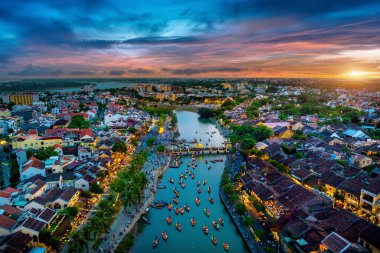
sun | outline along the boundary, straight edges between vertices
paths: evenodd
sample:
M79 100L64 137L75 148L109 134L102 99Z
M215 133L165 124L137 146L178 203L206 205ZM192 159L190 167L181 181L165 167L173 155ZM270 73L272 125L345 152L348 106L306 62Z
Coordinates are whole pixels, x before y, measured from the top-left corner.
M345 74L346 77L351 78L362 78L367 76L368 74L367 72L358 70L353 70Z
M361 71L354 70L354 71L349 72L349 76L354 77L361 77L365 75L365 73Z

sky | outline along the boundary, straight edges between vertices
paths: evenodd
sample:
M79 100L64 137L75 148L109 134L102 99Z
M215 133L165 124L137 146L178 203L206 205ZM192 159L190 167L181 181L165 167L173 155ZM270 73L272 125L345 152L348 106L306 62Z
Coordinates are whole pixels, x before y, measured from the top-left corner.
M286 1L264 0L139 0L56 0L43 1L33 0L0 1L0 78L9 79L33 78L100 77L118 78L125 77L178 77L183 78L210 77L243 78L247 77L302 78L331 78L380 77L380 1L376 0L335 0L296 0Z

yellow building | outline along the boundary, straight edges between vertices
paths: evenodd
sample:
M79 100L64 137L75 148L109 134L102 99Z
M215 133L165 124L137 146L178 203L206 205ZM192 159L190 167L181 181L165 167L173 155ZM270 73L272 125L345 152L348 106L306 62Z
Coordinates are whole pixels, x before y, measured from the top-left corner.
M17 93L13 94L8 94L3 96L3 102L5 103L9 103L11 102L17 105L29 105L33 103L33 102L37 102L39 100L38 95L39 94L33 93Z
M14 137L12 141L12 148L15 149L33 149L37 150L43 148L52 147L57 144L63 145L62 144L62 138L58 137L51 137L31 136L17 136L19 137Z

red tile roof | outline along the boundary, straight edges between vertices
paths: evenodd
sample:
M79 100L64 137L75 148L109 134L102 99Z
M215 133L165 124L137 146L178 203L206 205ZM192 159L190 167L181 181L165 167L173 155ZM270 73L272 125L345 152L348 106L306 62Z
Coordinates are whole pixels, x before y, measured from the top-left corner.
M2 215L0 215L0 227L2 227L9 230L17 223L17 221L10 218L6 216Z

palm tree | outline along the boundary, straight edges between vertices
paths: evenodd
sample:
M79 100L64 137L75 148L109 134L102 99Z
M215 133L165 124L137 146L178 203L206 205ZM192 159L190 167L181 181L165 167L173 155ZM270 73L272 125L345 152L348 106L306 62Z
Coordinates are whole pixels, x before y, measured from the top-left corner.
M83 236L80 230L76 231L75 231L71 234L71 238L68 244L69 244L69 252L82 252L83 247L85 246L87 250L87 252L89 251L88 247L87 242Z

